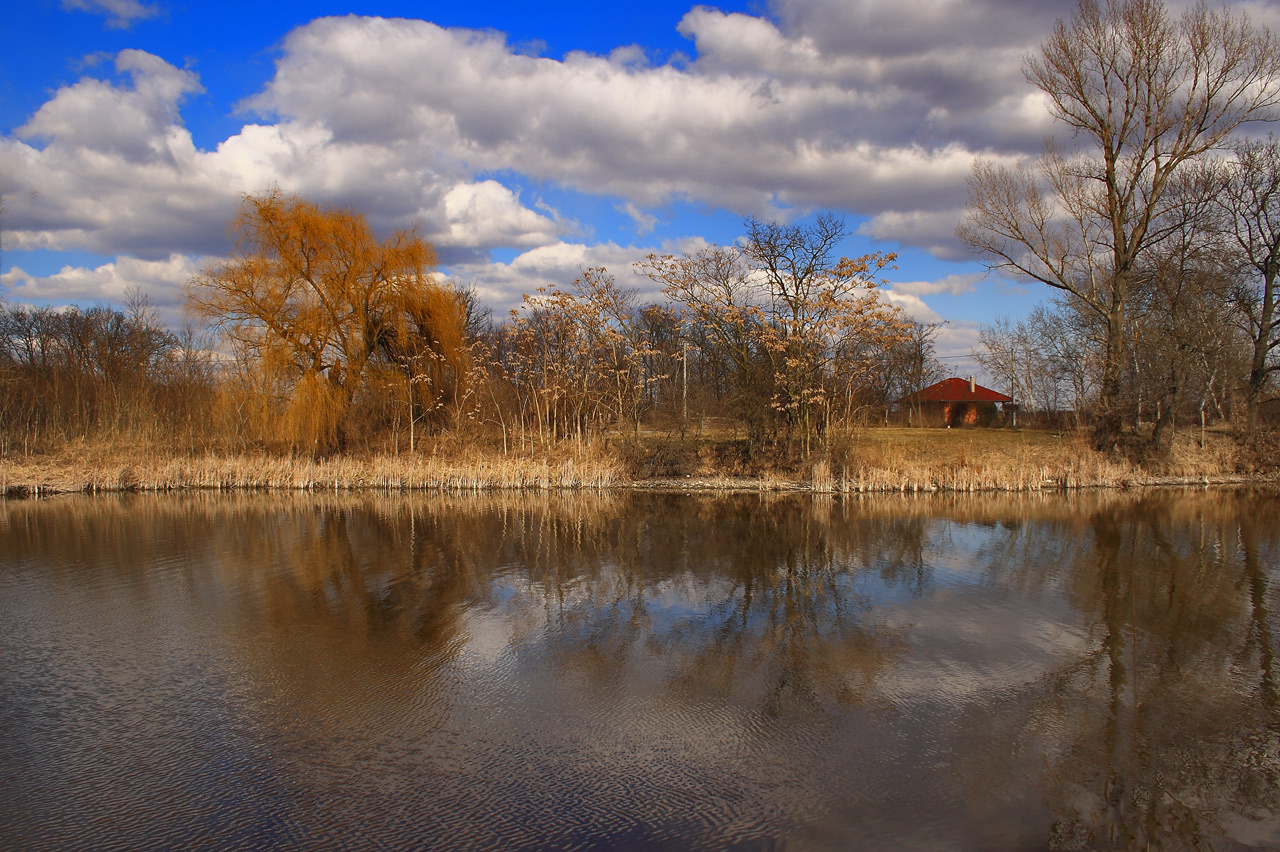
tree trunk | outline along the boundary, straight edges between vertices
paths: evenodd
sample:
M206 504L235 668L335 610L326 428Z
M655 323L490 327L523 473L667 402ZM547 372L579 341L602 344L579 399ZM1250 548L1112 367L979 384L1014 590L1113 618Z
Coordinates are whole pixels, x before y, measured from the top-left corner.
M1161 406L1161 412L1155 423L1151 439L1151 450L1153 455L1158 458L1167 458L1172 448L1173 431L1176 420L1176 411L1179 406L1182 388L1182 382L1175 368L1170 370L1168 394L1165 404Z
M1118 279L1113 285L1116 291L1108 312L1107 342L1099 400L1099 410L1093 436L1093 447L1100 452L1113 452L1117 448L1123 427L1122 419L1123 411L1122 400L1121 367L1124 355L1124 303L1122 282Z
M1267 266L1264 272L1264 283L1259 326L1254 335L1251 368L1247 385L1246 400L1246 432L1251 435L1257 427L1258 410L1268 373L1267 366L1267 357L1270 351L1273 323L1274 295L1277 277L1280 273L1280 264L1273 260Z

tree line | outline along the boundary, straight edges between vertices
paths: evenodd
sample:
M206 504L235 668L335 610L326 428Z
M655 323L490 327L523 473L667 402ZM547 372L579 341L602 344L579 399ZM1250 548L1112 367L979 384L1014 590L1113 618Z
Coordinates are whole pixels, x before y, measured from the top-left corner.
M342 451L417 451L424 434L488 444L504 453L544 451L568 443L583 449L608 438L635 436L643 426L684 435L712 420L732 425L752 452L764 450L798 456L812 452L829 432L882 415L887 404L938 376L932 328L908 321L877 292L893 255L839 256L837 249L847 232L842 219L824 214L807 226L747 220L742 241L685 255L651 256L631 270L661 285L666 301L646 303L605 268L587 268L563 287L537 289L499 323L479 304L475 294L436 275L432 247L412 230L377 239L361 214L273 190L245 198L232 225L237 238L231 256L206 268L188 284L189 307L214 337L166 332L141 298L124 310L5 310L0 324L0 385L11 396L0 425L9 441L57 441L97 435L147 435L192 446L259 448L316 455Z
M1280 269L1280 141L1269 139L1236 141L1228 157L1197 163L1172 190L1176 225L1137 268L1126 307L1120 381L1127 394L1121 410L1134 428L1150 425L1152 445L1166 451L1175 423L1238 420L1246 432L1253 432L1280 365L1276 319L1277 273ZM1058 297L1016 325L1003 319L983 328L978 360L1030 409L1071 412L1077 417L1089 416L1099 399L1108 327L1078 299Z
M205 439L216 388L216 374L205 345L189 330L178 334L165 328L142 295L132 293L124 310L104 306L59 310L10 307L0 311L0 420L0 451L31 450L86 437L119 436L159 438L182 445L192 445Z
M1197 5L1176 18L1157 0L1083 0L1071 20L1060 20L1038 54L1025 61L1025 75L1044 95L1054 118L1071 132L1069 142L1049 141L1037 161L1015 167L981 159L973 167L966 215L957 233L991 268L1051 287L1060 298L1015 326L1001 322L984 329L982 361L1030 405L1066 406L1092 420L1095 448L1114 451L1140 422L1152 423L1149 446L1167 452L1174 424L1190 408L1224 417L1231 399L1242 397L1245 429L1255 428L1261 403L1277 368L1276 275L1280 253L1280 149L1275 139L1250 135L1261 123L1275 120L1280 102L1280 43L1240 12Z
M846 225L830 214L801 225L747 219L739 241L681 255L651 255L632 270L660 286L665 300L647 304L605 268L583 269L574 281L528 294L509 316L495 322L471 292L438 276L433 248L412 229L379 239L359 211L324 207L277 190L246 196L233 223L235 250L189 282L189 306L216 336L216 344L162 329L142 300L125 309L4 310L0 319L0 432L9 445L95 434L152 434L193 445L259 447L319 455L351 449L416 451L424 433L491 442L506 454L636 434L643 425L683 435L714 418L732 425L749 448L805 455L857 423L882 422L890 404L944 376L933 350L937 326L908 321L877 292L894 255L839 256ZM1251 432L1280 368L1276 278L1280 268L1280 142L1253 132L1280 108L1280 43L1240 13L1197 5L1176 18L1157 0L1083 0L1023 66L1070 139L1049 142L1038 160L1020 165L976 160L964 220L956 233L991 269L1045 285L1057 296L1020 323L1000 321L983 329L979 359L1000 386L1033 411L1067 411L1092 426L1095 448L1114 452L1136 434L1163 453L1179 420L1234 418Z

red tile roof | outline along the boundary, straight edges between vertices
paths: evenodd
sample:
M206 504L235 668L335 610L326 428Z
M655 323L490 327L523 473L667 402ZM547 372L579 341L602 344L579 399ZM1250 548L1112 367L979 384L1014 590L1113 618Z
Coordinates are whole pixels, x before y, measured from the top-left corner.
M970 381L959 378L949 378L898 400L899 403L917 402L992 402L1005 403L1013 401L1011 397L977 384L970 390Z

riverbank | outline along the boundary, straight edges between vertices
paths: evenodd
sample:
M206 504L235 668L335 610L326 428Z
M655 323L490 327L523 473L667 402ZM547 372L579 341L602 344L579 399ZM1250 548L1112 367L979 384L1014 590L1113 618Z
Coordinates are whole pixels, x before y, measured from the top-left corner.
M616 442L583 454L568 447L535 458L438 446L423 454L342 456L320 459L258 453L180 453L132 443L74 442L48 453L0 457L0 493L13 497L79 492L206 490L291 490L295 491L402 490L474 491L631 488L685 491L808 491L823 493L1038 491L1199 484L1246 484L1278 481L1274 454L1243 445L1229 432L1179 435L1171 454L1159 464L1094 453L1083 434L1032 430L935 430L886 428L863 430L835 440L824 454L798 462L747 458L742 442L721 438L679 439L654 435Z
M319 460L262 453L166 455L150 451L131 454L121 447L85 445L43 455L0 459L0 492L8 496L31 496L75 492L206 490L216 491L259 490L336 491L367 489L473 491L499 490L602 489L623 485L617 463L567 458L518 459L500 456L474 459L431 456L337 456Z

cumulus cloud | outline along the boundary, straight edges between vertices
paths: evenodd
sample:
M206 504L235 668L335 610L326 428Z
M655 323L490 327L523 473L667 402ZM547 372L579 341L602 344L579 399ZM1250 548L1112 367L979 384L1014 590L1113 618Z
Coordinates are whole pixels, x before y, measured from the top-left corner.
M923 296L941 294L957 296L973 292L977 283L983 280L985 275L981 273L968 273L964 274L952 274L930 281L893 282L892 291L899 295Z
M891 290L886 290L881 293L892 305L899 308L910 319L929 324L942 322L942 317L927 305L919 295Z
M1006 146L1012 137L1037 143L1048 117L1040 117L1029 127L1006 121L994 122L1027 94L1021 71L1022 59L1062 12L1017 2L955 2L872 0L850 3L839 0L776 0L774 21L741 14L726 14L707 7L697 7L683 19L680 30L697 43L701 68L738 75L764 71L788 88L805 88L821 83L863 98L876 115L874 124L849 128L855 137L891 145L909 141L926 146L959 143L971 149Z
M90 77L60 90L17 132L20 137L54 140L63 147L118 156L131 163L143 163L156 158L171 157L165 141L169 129L178 122L178 107L184 96L204 91L194 74L171 65L158 57L139 50L123 50L116 56L115 71L130 78L130 85L118 87Z
M859 227L858 233L879 240L890 240L924 249L940 259L955 261L973 260L972 251L956 239L955 230L963 215L963 207L959 206L940 210L890 210L876 215Z
M561 60L524 54L509 45L500 33L442 29L428 22L349 17L319 19L289 34L273 81L247 105L277 120L326 128L333 144L366 144L431 153L433 169L465 174L513 172L590 193L616 197L627 212L656 209L675 201L690 201L744 214L783 215L793 209L834 209L873 217L873 235L958 260L963 253L952 235L975 154L1013 159L1038 149L1051 127L1041 96L1022 79L1021 64L1061 11L1056 4L985 0L976 11L968 3L877 0L856 4L826 0L779 0L773 19L696 7L681 20L678 29L698 45L696 61L653 67L638 47L622 47L605 57L573 52ZM641 233L651 224L648 213L635 217Z
M170 253L220 254L228 248L227 224L242 196L274 185L325 202L353 205L366 212L376 228L386 231L416 223L445 251L502 245L528 247L555 241L563 225L522 205L513 192L495 181L471 181L459 165L431 168L432 153L373 142L335 139L332 129L320 124L285 120L272 124L250 124L211 151L197 150L179 115L182 99L203 89L195 75L142 51L128 50L116 56L117 82L86 78L57 92L17 133L17 138L0 138L0 192L6 193L7 245L17 249L85 249L102 254L126 253L154 260Z
M646 234L657 225L662 208L677 201L764 217L822 208L870 217L862 233L952 259L969 258L952 234L965 200L964 180L975 154L1012 159L1039 148L1049 122L1038 96L1021 77L1021 62L1063 10L1050 0L773 0L770 16L728 14L699 5L677 23L698 49L692 60L655 66L640 46L621 46L605 57L576 52L554 60L509 44L501 33L445 29L424 21L347 16L314 20L286 36L272 81L243 105L255 119L210 150L197 149L181 118L184 100L203 90L195 73L138 50L117 54L114 79L85 78L56 92L15 135L0 137L0 192L7 193L6 240L13 249L75 249L161 261L171 253L222 254L229 245L225 228L241 196L274 185L319 201L356 206L382 231L416 224L449 264L473 269L499 247L526 252L503 269L566 250L566 238L589 229L521 199L503 179L505 174L608 197ZM72 0L131 20L150 7L130 0ZM929 294L898 287L899 298Z
M204 263L204 259L175 253L164 259L151 261L130 257L121 257L93 268L68 266L51 275L39 276L29 274L17 266L0 276L6 299L18 304L56 303L105 304L123 305L134 292L145 296L169 325L175 327L181 324L183 317L185 285Z
M512 171L594 193L617 196L642 207L656 207L674 200L692 200L745 213L768 214L787 206L877 211L893 204L958 203L973 152L947 131L944 145L921 140L928 110L903 109L903 94L832 78L824 55L782 63L767 43L780 40L792 52L806 53L804 38L790 41L766 20L698 8L681 25L705 53L690 68L658 67L574 53L562 61L516 54L497 33L446 30L424 21L342 18L318 20L290 34L274 80L249 105L271 116L330 129L334 144L366 143L375 136L383 146L414 145L462 171ZM729 44L747 54L728 56Z
M108 26L115 28L128 28L134 21L155 16L160 13L159 7L142 3L137 0L62 0L62 7L67 10L76 10L108 15Z
M123 50L116 58L115 69L123 78L117 83L88 78L58 91L17 133L17 138L0 138L0 192L6 193L6 241L12 249L87 249L103 254L128 253L153 258L166 257L171 250L198 251L219 242L236 199L236 182L193 145L189 133L179 124L178 109L184 97L202 90L196 76L143 51Z
M457 282L474 286L477 295L500 316L520 305L523 295L536 293L540 288L565 290L587 268L602 267L608 270L623 289L635 291L641 302L663 301L659 285L633 272L632 264L644 259L653 249L619 246L612 243L589 245L582 243L559 242L521 253L508 263L459 264L452 269ZM663 250L684 250L673 246L664 246Z
M556 222L521 205L516 194L496 181L487 180L476 183L461 183L449 190L443 197L443 208L448 227L447 235L436 239L449 246L483 248L497 246L530 247L547 244L555 240L557 233Z

